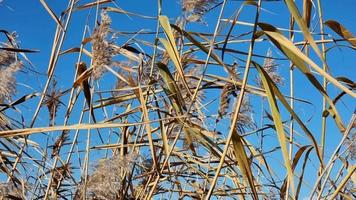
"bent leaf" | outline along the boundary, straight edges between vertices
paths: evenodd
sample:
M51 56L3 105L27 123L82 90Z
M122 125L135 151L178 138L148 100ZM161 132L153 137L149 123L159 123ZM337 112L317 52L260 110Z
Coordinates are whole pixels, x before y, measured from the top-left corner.
M275 84L269 76L267 72L264 71L262 67L258 64L254 62L253 63L257 69L260 74L262 80L264 79L268 82L270 87L274 94L281 102L284 106L290 113L300 126L307 136L311 141L317 153L317 155L322 166L323 166L323 161L320 150L319 150L317 142L313 135L305 125L299 117L290 106L281 93Z
M330 28L340 36L344 39L348 41L353 47L356 47L356 39L354 35L347 29L342 25L336 21L332 20L329 20L324 23L324 24L328 26Z
M334 78L327 73L322 69L315 64L310 58L305 55L290 41L284 36L274 27L268 24L263 23L259 23L259 25L263 30L263 31L278 48L292 61L294 65L298 67L298 68L309 80L313 85L326 99L332 108L332 115L335 120L337 125L342 132L344 132L345 128L333 102L326 92L322 86L314 76L309 69L305 63L307 63L315 70L324 77L330 82L343 91L344 91L353 97L356 97L356 94L346 87L340 83Z

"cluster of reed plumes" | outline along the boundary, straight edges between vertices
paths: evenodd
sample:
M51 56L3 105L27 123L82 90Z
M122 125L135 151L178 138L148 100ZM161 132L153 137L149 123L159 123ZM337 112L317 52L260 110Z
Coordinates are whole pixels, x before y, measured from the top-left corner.
M40 1L57 27L53 32L54 38L47 70L33 67L29 58L43 54L32 49L20 46L21 35L1 30L0 52L0 199L71 199L80 200L173 199L355 199L356 115L352 109L356 85L346 70L339 69L337 78L332 75L333 68L326 59L336 52L328 50L336 47L351 51L356 48L354 37L347 28L336 21L323 19L321 1L305 0L302 7L298 1L249 1L185 0L170 2L169 6L175 6L182 12L177 16L171 16L165 2L157 1L157 9L150 7L143 13L123 9L113 0L88 1L68 0L68 8L59 13L44 1ZM290 15L278 21L283 27L272 26L276 18L263 5L273 3L289 11ZM27 75L34 82L23 83L19 76ZM83 29L83 36L75 43L75 34ZM262 23L262 15L268 15L272 19ZM74 20L83 14L87 14L87 19ZM36 84L46 77L39 89Z

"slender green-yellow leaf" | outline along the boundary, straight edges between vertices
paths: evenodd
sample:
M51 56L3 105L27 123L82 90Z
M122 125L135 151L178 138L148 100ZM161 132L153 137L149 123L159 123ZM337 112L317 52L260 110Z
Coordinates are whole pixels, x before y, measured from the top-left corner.
M157 66L159 70L159 72L165 84L166 88L165 90L168 95L171 99L172 105L175 111L180 114L183 114L183 110L185 106L183 99L173 78L173 77L168 68L165 64L161 63L157 63ZM194 148L192 144L192 138L191 133L188 128L184 126L184 128L183 129L186 135L186 139L192 151L194 152ZM182 120L177 120L181 123L184 123L180 121Z
M176 104L172 106L177 110L177 112L181 114L183 113L183 108L185 108L184 102L180 92L179 93L178 87L174 80L173 76L170 72L168 68L165 64L161 63L157 63L157 66L159 70L159 72L165 84L167 91L172 98L174 99L173 104Z
M166 16L161 16L163 15L159 16L159 21L166 35L167 40L160 38L160 42L164 45L177 70L179 75L181 76L183 83L187 90L190 95L190 93L189 87L185 79L183 68L182 66L180 57L178 52L177 47L173 33L171 29L171 28L168 17Z
M267 80L270 84L272 91L273 89L274 94L281 102L284 106L290 113L300 126L307 136L311 141L317 153L317 155L322 166L323 166L323 160L316 140L313 135L305 125L299 117L290 106L287 101L279 90L278 88L273 81L269 76L267 72L264 71L262 67L258 64L254 62L253 63L262 77Z
M277 103L275 98L275 94L272 86L271 85L271 81L267 79L263 72L262 68L258 67L256 68L259 70L262 82L267 94L268 103L269 103L272 115L276 130L278 138L281 148L285 166L287 170L288 180L289 178L292 190L293 194L294 192L294 183L293 172L289 158L288 150L286 144L287 140L285 134L282 121Z

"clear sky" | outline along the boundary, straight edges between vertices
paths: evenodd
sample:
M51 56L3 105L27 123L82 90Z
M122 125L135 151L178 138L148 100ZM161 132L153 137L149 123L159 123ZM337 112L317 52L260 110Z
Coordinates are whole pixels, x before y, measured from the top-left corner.
M54 21L49 15L38 0L0 0L0 28L10 32L14 31L18 32L21 49L36 49L40 52L27 55L38 74L26 69L18 74L17 97L37 91L41 91L45 83L47 68L56 26ZM321 112L321 96L315 89L306 84L306 80L300 73L296 71L296 96L311 102L314 105L296 104L296 111L306 123L319 141L321 125L319 116ZM330 0L323 1L324 19L333 19L341 23L356 35L356 28L355 24L356 16L356 0ZM331 50L331 56L327 58L332 74L336 77L342 75L354 80L356 76L356 51L349 48L338 47ZM265 22L288 29L289 21L288 11L283 2L264 2L260 21ZM145 20L112 13L113 29L117 31L137 31L142 29L155 31L156 21L149 19ZM89 10L74 12L69 31L63 46L63 50L74 47L79 47L85 23ZM74 65L77 59L76 55L65 55L59 59L55 75L60 87L64 89L72 86L67 83L73 83ZM153 0L120 0L115 3L121 8L131 12L154 17L157 13L157 3ZM350 97L344 97L337 107L345 124L347 124L356 105L355 101ZM172 22L181 13L179 0L163 0L163 14L169 16ZM215 11L204 17L208 25L202 24L193 24L186 28L192 31L204 31L213 32L216 21L217 12ZM335 147L341 135L336 129L333 120L328 119L328 132L327 147ZM34 99L21 108L27 125L30 121L38 99ZM288 83L289 79L288 70L289 63L281 60L279 71L285 78L286 84L280 88L285 94L289 93ZM256 44L256 54L265 55L268 47L272 47L273 53L277 58L283 56L271 43ZM46 1L58 16L67 6L67 1L49 0ZM241 1L231 1L228 4L223 18L228 18L241 6ZM40 117L35 126L48 126L47 110L43 108L40 113ZM250 22L254 13L253 8L246 8L241 15L241 20ZM255 100L257 122L259 118L259 100ZM93 9L89 25L92 31L95 11ZM331 86L330 92L333 97L340 91ZM237 27L234 33L243 33L246 27ZM119 36L118 43L123 44L128 38ZM317 24L317 17L313 9L313 25ZM241 48L246 51L247 46L230 46L230 48ZM333 148L326 148L326 156L333 152ZM338 36L327 28L326 30L338 39ZM139 36L140 39L149 39L150 36ZM40 135L32 137L41 142ZM148 53L152 53L150 48L144 48ZM232 63L234 58L228 57L228 61ZM280 169L279 164L275 164L276 169ZM311 168L309 174L316 173ZM300 33L295 39L301 39ZM86 0L79 4L91 2ZM263 60L255 58L262 64ZM58 123L62 124L62 118ZM286 119L287 114L283 113ZM319 60L314 59L319 64Z

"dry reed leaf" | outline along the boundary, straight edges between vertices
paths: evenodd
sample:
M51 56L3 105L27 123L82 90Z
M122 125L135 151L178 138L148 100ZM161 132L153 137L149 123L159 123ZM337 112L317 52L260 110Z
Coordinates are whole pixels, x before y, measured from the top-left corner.
M293 173L294 172L297 165L301 157L305 151L308 152L310 152L312 150L313 146L309 145L305 146L300 147L294 156L292 164ZM286 196L287 182L287 178L286 178L283 183L281 187L280 197L283 198ZM297 196L298 194L298 190L296 194Z
M295 199L298 199L303 181L305 171L307 162L309 160L309 156L312 149L313 148L309 148L305 154L304 160L302 168L302 171L300 175L299 180L297 187Z
M209 49L206 47L192 36L190 33L184 30L173 24L171 24L171 27L180 33L196 46L200 49L206 54L210 53L209 52ZM230 73L228 74L233 74L233 71L229 68L226 65L217 54L212 51L210 56L228 72ZM205 65L205 62L204 63Z
M0 50L4 50L12 52L23 53L34 53L39 52L39 50L27 49L16 48L10 47L0 47Z
M311 19L312 4L312 0L303 0L303 19L306 23L306 26L309 28L310 27Z
M88 106L92 106L91 101L91 97L90 86L88 80L89 77L85 77L84 79L78 79L80 78L76 79L81 81L82 82L78 82L80 86L84 93L85 98ZM77 71L77 77L81 77L87 70L87 66L86 66L85 62L80 62L80 63L76 65Z
M330 199L334 199L340 194L340 190L345 186L348 181L354 174L356 170L356 164L355 164L351 167L350 168L348 172L341 182L340 182L338 186L331 196Z
M173 78L173 77L168 68L165 64L161 63L157 63L157 66L159 70L159 72L165 84L164 89L167 94L167 96L169 96L171 100L172 106L178 115L182 115L184 110L186 109L185 104L185 103L178 87ZM185 128L184 129L184 130L187 142L189 146L193 152L195 151L193 145L192 137L190 131Z
M76 10L80 10L87 9L93 7L99 6L103 4L111 3L114 0L95 0L95 1L88 3L86 3L86 4L75 7Z
M338 22L333 20L329 20L325 22L324 21L325 25L326 25L330 28L340 36L344 39L348 41L353 47L356 47L356 39L354 35L347 29L341 24Z
M59 55L64 55L69 53L80 52L81 49L78 47L72 47L74 48L70 48L59 53ZM84 54L88 56L88 57L92 57L92 54L87 50L83 48L82 50Z

